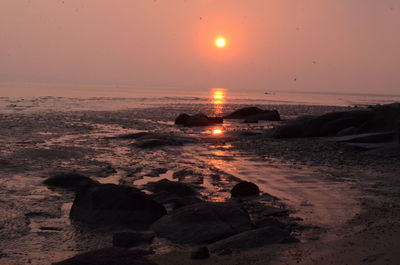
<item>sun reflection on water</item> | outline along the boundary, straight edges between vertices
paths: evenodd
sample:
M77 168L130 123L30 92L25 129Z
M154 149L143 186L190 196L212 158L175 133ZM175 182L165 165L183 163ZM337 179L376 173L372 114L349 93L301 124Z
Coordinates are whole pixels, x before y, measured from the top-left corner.
M218 88L214 88L212 94L212 102L214 105L214 112L217 116L218 115L222 114L223 110L223 105L225 104L226 94L226 89Z
M212 134L215 136L218 136L223 134L223 130L220 128L215 128L212 130Z

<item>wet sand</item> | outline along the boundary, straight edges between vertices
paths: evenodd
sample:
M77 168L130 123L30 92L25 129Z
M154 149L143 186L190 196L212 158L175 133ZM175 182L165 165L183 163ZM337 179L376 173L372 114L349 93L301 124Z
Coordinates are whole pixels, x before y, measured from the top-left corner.
M273 204L289 209L291 217L308 228L297 235L301 242L289 245L270 246L260 249L224 256L214 256L204 261L190 261L190 250L160 240L151 245L157 254L151 258L160 264L380 264L398 264L397 248L399 221L399 158L369 157L321 139L279 140L269 140L259 135L237 136L236 131L259 131L277 124L267 122L248 126L238 122L229 122L223 125L224 136L212 136L210 128L178 128L173 125L173 118L182 111L193 113L200 111L212 114L213 106L181 104L148 109L135 109L123 111L89 111L10 113L0 115L1 145L0 162L1 176L0 262L6 264L47 264L67 258L81 252L111 246L112 232L82 231L69 222L68 213L74 194L58 189L50 189L41 184L50 173L75 170L85 173L103 183L137 185L163 178L172 178L175 172L190 171L179 180L197 186L203 197L211 201L223 201L228 199L230 188L241 179L256 182L262 191L278 198ZM130 144L132 140L112 139L117 135L141 131L176 133L195 138L201 142L181 147L166 147L150 150L134 148ZM305 114L318 114L344 108L316 106L275 106L286 119ZM226 106L224 111L229 111L240 106Z

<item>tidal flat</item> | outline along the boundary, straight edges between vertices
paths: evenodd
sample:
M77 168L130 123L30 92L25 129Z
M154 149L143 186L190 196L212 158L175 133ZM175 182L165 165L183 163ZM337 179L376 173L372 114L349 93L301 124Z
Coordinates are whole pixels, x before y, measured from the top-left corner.
M228 120L221 125L208 127L183 127L174 125L174 119L181 113L217 115L228 113L245 105L224 105L224 109L216 109L214 104L169 104L121 110L62 110L61 104L56 111L16 109L5 111L0 115L0 194L0 263L13 265L22 264L51 264L84 252L112 247L115 230L83 228L70 220L69 214L74 198L74 192L44 185L43 181L51 175L66 172L77 172L104 184L108 183L136 187L148 193L147 184L164 179L185 183L195 188L203 202L231 202L230 189L241 181L249 181L258 185L262 194L256 199L242 200L254 222L260 221L261 212L267 207L283 210L273 216L277 221L291 225L291 234L299 240L295 243L267 245L249 250L233 250L228 253L212 254L211 258L200 261L191 259L192 245L179 244L158 236L146 249L152 251L148 258L159 264L364 264L396 264L400 259L396 249L400 236L399 172L399 156L386 157L365 154L341 144L321 138L273 139L265 137L264 131L280 125L287 120L304 115L318 115L334 111L343 111L353 109L348 107L292 105L259 105L264 109L277 109L283 121L251 123ZM138 145L138 139L121 136L134 135L138 133L154 134L168 144L158 145Z

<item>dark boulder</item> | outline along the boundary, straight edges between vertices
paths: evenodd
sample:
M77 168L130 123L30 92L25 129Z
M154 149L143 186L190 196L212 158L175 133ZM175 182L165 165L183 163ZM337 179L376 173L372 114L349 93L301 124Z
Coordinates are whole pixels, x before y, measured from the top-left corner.
M315 117L302 117L295 120L291 121L284 125L274 129L270 132L270 136L274 138L287 138L312 137L333 136L350 127L355 127L357 128L366 122L374 116L373 112L369 110L354 110L356 111L338 112L334 112Z
M224 118L229 119L243 119L248 117L251 116L263 113L265 111L257 107L246 107L237 110L225 116Z
M266 110L261 113L250 116L246 118L244 122L247 123L256 123L259 121L280 121L281 119L278 111L276 110Z
M157 264L145 258L136 251L127 249L119 248L105 248L80 254L66 260L52 264L55 265L133 265L157 265Z
M281 119L278 111L276 110L263 110L257 107L246 107L235 111L228 115L223 118L230 119L246 119L245 122L250 123L258 122L259 120L270 121L280 121Z
M208 246L211 252L217 252L225 249L236 250L243 250L261 247L270 244L289 243L298 242L298 240L294 238L286 231L282 229L274 227L267 227L258 229L244 232L230 237L219 241L209 245Z
M232 188L231 192L231 196L234 197L257 196L258 196L260 192L260 191L257 185L251 182L244 181L237 184Z
M113 236L113 247L128 248L130 248L138 246L145 244L150 244L153 240L155 236L154 233L148 232L118 232L120 233L115 233Z
M203 200L197 196L191 195L187 195L187 196L170 193L166 191L160 191L162 192L155 193L151 195L154 200L159 203L166 206L169 209L173 209L173 210L186 206L203 202Z
M180 208L165 216L153 224L152 229L159 235L177 243L192 244L210 243L250 229L252 226L248 213L237 204L233 203L200 203Z
M97 182L86 176L73 172L71 173L65 173L57 174L46 179L43 183L48 186L57 187L75 190L82 186L87 185L96 184Z
M209 117L205 115L200 113L192 116L185 114L181 114L176 118L175 123L175 124L193 127L194 126L210 126L223 123L223 119L220 117Z
M191 258L197 260L206 259L210 257L209 249L205 246L194 250L191 254Z
M181 114L175 119L175 124L178 125L185 125L187 121L191 116L185 113Z
M133 187L110 184L103 184L99 185L94 185L86 187L77 191L73 205L70 212L71 219L85 224L94 225L102 225L116 227L122 226L133 227L144 227L148 226L167 213L165 208L143 192Z
M183 196L197 195L199 193L190 185L185 183L173 181L171 181L167 179L162 179L162 180L155 182L149 182L146 186L147 189L155 193L159 193L164 191L169 193L178 195Z

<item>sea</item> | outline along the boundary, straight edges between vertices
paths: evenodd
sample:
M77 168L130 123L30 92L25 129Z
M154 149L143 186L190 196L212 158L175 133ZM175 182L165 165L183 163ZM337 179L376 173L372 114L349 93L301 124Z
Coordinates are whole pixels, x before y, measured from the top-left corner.
M258 89L201 88L197 89L192 88L186 89L150 87L100 86L71 86L46 85L42 86L26 87L4 86L0 88L0 113L14 112L55 111L84 110L120 110L125 109L155 107L159 105L193 104L200 105L225 105L229 104L236 105L315 105L351 107L356 106L360 107L378 104L386 104L400 101L400 94L394 95L386 94L346 93L294 91L266 91Z

